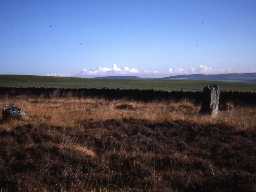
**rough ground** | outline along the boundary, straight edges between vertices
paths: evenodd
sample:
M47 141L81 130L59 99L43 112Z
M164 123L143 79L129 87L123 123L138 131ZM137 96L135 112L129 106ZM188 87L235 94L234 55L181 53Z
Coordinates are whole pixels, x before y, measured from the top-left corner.
M0 122L0 191L164 191L256 191L256 108L229 106L227 111L221 112L218 118L213 119L207 116L198 116L199 107L185 101L180 103L164 102L147 103L126 101L110 101L94 99L43 99L27 98L11 99L5 98L0 101L1 108L7 103L14 103L23 108L29 115L26 119L19 121Z

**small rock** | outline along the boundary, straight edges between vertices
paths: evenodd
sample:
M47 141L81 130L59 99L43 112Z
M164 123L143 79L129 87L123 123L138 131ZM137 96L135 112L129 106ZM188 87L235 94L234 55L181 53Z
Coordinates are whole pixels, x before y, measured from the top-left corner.
M2 111L2 118L3 120L16 119L21 119L25 117L26 115L26 114L22 109L17 107L14 105L7 105L7 107L6 105Z

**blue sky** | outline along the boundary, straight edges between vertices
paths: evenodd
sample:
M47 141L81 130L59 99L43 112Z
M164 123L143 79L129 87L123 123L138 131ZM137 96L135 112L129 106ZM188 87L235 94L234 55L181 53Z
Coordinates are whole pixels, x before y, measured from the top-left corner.
M0 0L0 73L33 74L46 74L73 75L77 74L91 76L115 74L154 76L188 73L254 72L256 72L256 0L250 0Z

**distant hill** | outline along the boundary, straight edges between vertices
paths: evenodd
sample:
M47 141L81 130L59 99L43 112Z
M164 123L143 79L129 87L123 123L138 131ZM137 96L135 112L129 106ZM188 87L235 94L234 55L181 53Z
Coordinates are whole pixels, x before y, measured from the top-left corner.
M0 75L0 87L26 87L24 88L33 87L56 88L85 88L89 89L93 88L102 89L100 88L119 89L136 89L151 90L176 91L182 90L185 91L201 91L203 87L209 84L218 84L222 90L243 91L256 91L256 79L251 78L251 80L246 82L230 81L219 81L199 80L195 81L191 80L181 80L177 77L171 77L172 80L156 78L147 79L134 76L125 76L119 77L119 76L100 78L102 79L92 78L85 78L63 77L42 76L22 75ZM185 78L185 76L182 77Z
M204 74L197 74L183 75L179 75L162 78L162 79L169 80L198 80L217 81L231 81L244 82L248 82L255 83L256 81L256 73L231 73L227 74L212 74L208 75Z
M104 76L102 77L97 77L94 79L111 79L115 80L114 79L118 80L125 79L123 80L127 80L131 79L129 80L142 79L140 77L136 76Z

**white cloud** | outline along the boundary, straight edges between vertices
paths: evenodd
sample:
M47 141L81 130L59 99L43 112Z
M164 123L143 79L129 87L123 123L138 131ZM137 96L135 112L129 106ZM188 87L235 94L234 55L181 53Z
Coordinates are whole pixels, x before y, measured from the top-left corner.
M118 68L117 64L113 64L112 71L117 72L122 72L123 71L119 66ZM126 68L128 68L127 66Z
M70 77L73 75L69 74L65 74L55 73L48 73L44 75L47 75L45 76L59 77Z
M186 70L183 68L181 67L176 70L176 71L178 74L182 74L186 73Z
M106 67L101 67L101 66L98 68L99 69L94 72L105 72L103 73L108 72L109 72L113 69Z
M224 73L231 72L225 69L221 70L217 70L214 68L205 64L201 64L197 66L189 67L183 66L175 68L176 67L169 67L169 69L162 71L154 69L148 70L150 69L145 69L139 70L138 68L126 66L120 66L116 64L111 65L113 66L101 66L91 69L84 68L78 75L80 76L93 77L102 76L106 76L133 75L145 77L162 77L170 75L194 74L211 74Z
M201 73L205 74L212 73L213 72L213 68L207 65L199 65L199 69L198 72Z
M206 65L200 64L202 65L199 65L195 67L185 68L181 67L176 69L173 69L173 73L176 74L209 74L218 73L213 67Z
M138 74L140 72L139 69L133 67L123 66L124 67L116 65L118 64L114 64L110 67L104 67L100 66L96 68L92 69L86 69L86 68L81 71L78 75L83 76L97 76L114 75L129 75Z
M137 68L133 68L125 67L123 69L124 72L131 73L139 73L139 70Z

